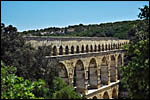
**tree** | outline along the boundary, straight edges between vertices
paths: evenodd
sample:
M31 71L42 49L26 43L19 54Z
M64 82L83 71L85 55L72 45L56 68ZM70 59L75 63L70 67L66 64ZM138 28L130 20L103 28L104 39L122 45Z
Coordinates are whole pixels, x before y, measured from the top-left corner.
M49 88L50 88L52 83L55 76L57 76L57 70L52 66L51 65L45 58L45 56L49 55L50 53L51 46L43 46L36 49L31 46L31 44L25 42L26 40L20 35L22 34L17 33L17 29L11 25L10 25L7 27L6 28L4 24L1 24L1 61L2 59L4 63L10 66L15 66L17 69L16 75L20 77L25 77L23 78L28 79L32 81L35 81L39 79L44 79ZM49 93L51 93L50 91Z
M18 77L16 74L16 69L17 71L16 67L12 66L8 66L4 65L4 64L1 60L1 99L42 99L46 98L38 95L36 97L36 92L40 93L39 91L43 92L44 94L50 92L47 90L49 90L46 86L44 81L40 79L36 81L32 82L32 81L26 79L26 80L22 77ZM43 91L44 90L46 91Z
M131 39L129 44L125 46L125 50L127 50L128 65L126 66L122 66L121 68L123 72L123 77L121 81L128 90L129 92L130 97L134 99L149 99L149 24L148 19L150 19L145 16L146 13L148 13L144 11L148 11L144 9L146 8L147 9L146 5L144 8L140 8L143 9L139 15L140 18L145 18L139 24L134 27L135 28L133 32L135 32L133 36L135 37ZM144 12L144 16L143 14Z
M65 92L65 94L69 96L68 98L74 98L79 97L75 92L73 87L68 87L69 89L67 93L66 88L67 90L67 85L63 80L59 78L60 79L55 78L58 76L58 69L57 71L55 66L54 68L51 63L55 64L53 63L55 62L49 62L46 58L45 60L45 56L47 56L50 54L51 46L44 46L38 47L38 49L33 48L30 43L25 43L26 40L18 33L17 34L17 29L11 25L7 26L6 28L4 24L1 24L1 50L2 50L1 54L2 60L3 60L5 64L9 65L9 66L2 68L3 74L1 78L3 80L3 84L1 90L3 91L2 93L3 97L0 98L20 99L41 98L52 98L53 94L57 91L61 96L61 92L64 87L66 87ZM11 72L14 68L15 67L11 67L12 65L16 67L15 72ZM8 74L6 72L5 74L5 70L7 70ZM9 74L9 72L12 73L14 74ZM44 80L39 80L39 79L43 79Z
M144 7L145 8L139 8L141 12L139 13L138 17L142 19L143 19L143 18L148 20L149 18L149 8L146 4Z
M56 99L81 99L81 95L75 92L74 88L71 86L66 86L68 85L64 82L65 81L58 77L53 81L54 87L53 85L53 89L54 93L53 91L53 97L51 98Z

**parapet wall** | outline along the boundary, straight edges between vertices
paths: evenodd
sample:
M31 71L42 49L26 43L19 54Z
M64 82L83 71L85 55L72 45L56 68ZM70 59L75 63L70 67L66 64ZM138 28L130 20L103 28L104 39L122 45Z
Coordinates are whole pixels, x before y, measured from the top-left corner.
M33 47L38 48L36 47L45 45L47 46L51 45L51 52L52 50L51 55L54 56L68 54L82 53L89 52L93 52L109 50L116 49L120 49L121 46L125 44L128 44L129 40L123 40L115 38L109 37L60 37L62 38L56 37L41 37L33 36L31 37L25 37L27 41L31 43Z
M43 36L26 36L28 37L24 37L28 40L32 40L41 41L45 40L50 41L57 41L55 40L60 41L76 41L89 40L93 41L94 39L94 41L107 40L120 40L118 38L112 37L57 37Z

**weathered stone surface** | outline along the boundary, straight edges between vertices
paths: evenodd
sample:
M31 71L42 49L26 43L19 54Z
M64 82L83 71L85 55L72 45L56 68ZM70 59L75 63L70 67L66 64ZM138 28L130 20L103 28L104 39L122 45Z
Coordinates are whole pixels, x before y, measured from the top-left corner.
M100 99L105 98L117 98L118 94L118 82L117 84L118 79L118 75L119 71L118 70L120 66L124 64L124 50L120 49L120 46L129 42L129 40L121 40L114 38L101 38L103 37L97 38L90 38L92 37L84 38L65 38L35 37L26 37L27 42L31 43L33 47L37 48L38 46L47 45L51 45L52 49L49 51L51 51L50 55L44 58L48 59L51 64L51 66L58 67L61 69L59 73L60 77L66 81L69 85L73 85L75 83L76 90L77 92L86 94L88 98L96 98ZM99 89L95 92L88 93L89 89L95 89L95 88ZM117 82L113 84L112 83L112 82Z

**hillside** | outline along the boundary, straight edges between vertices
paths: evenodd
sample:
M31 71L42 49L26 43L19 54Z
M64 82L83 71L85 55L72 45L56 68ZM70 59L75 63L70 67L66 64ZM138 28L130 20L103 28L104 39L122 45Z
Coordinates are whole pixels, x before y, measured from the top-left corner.
M92 24L88 25L84 25L82 24L70 26L64 28L52 27L42 29L38 30L39 29L35 30L30 30L22 32L20 32L21 34L29 36L72 36L79 37L77 36L82 37L116 37L122 39L126 39L130 37L129 35L128 35L132 28L142 20L135 20L133 21L123 21L111 23Z

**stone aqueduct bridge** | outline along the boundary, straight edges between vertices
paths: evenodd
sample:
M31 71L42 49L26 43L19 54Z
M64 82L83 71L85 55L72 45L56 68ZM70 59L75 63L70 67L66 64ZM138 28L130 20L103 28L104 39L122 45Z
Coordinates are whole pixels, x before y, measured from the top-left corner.
M130 41L128 40L121 40L114 38L95 37L91 38L92 37L74 38L67 38L41 37L26 37L28 43L30 41L34 48L39 46L46 45L51 45L51 54L45 57L54 64L53 66L61 69L59 72L59 76L66 81L69 85L73 85L75 87L76 91L87 96L87 98L92 99L98 99L109 98L109 99L118 97L119 77L119 67L124 64L124 56L125 52L121 48L122 45L126 44Z

